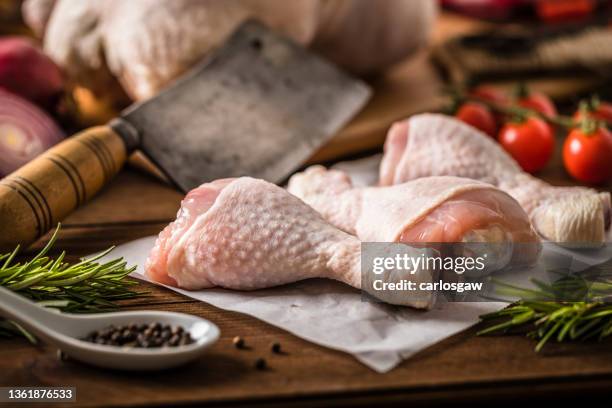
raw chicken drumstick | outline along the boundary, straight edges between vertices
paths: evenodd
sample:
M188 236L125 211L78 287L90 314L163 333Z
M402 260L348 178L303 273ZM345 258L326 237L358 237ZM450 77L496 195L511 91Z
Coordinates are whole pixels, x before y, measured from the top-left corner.
M363 241L378 242L427 243L482 243L482 249L488 248L483 244L490 244L496 250L495 259L504 266L511 261L513 266L530 265L537 260L541 247L538 239L530 224L527 216L518 203L507 194L488 184L458 177L429 177L389 187L354 188L348 175L340 170L327 170L321 166L312 166L304 172L294 175L289 182L288 190L322 214L324 218L342 230L355 235Z
M276 286L311 278L331 278L362 289L361 268L361 242L356 238L332 226L310 207L280 187L261 180L244 177L237 179L225 179L202 185L189 193L183 201L176 220L161 232L147 260L146 273L154 281L191 290L216 287L240 290L251 290ZM371 281L365 280L363 289L384 302L419 308L431 308L435 302L436 292L424 290L414 293L392 293L371 291ZM435 274L428 270L420 270L418 274L407 277L416 282L431 282ZM391 270L386 279L404 279L406 275Z
M183 201L176 220L161 232L147 260L145 273L156 282L193 290L218 286L230 289L250 290L275 286L315 277L331 278L361 289L361 241L330 224L312 208L280 187L261 180L244 177L236 179L225 179L205 184L191 191ZM380 240L428 238L445 236L470 235L476 242L489 234L498 239L509 227L505 222L512 222L516 239L534 239L522 210L511 198L482 183L449 177L438 177L415 184L409 195L395 195L401 188L391 187L369 206L366 196L362 196L363 210L359 215L357 206L351 208L346 201L343 208L360 220L360 228L370 232L381 231ZM490 224L467 221L472 231L466 232L456 223L445 229L436 224L451 221L445 214L450 206L452 215L470 218L471 204L457 206L457 197L472 197L476 206L488 200L499 206L508 206L506 220L494 213L481 217L495 223ZM435 301L435 292L408 294L371 293L368 279L362 288L385 302L429 309ZM332 193L337 187L339 193L346 187L341 176L337 184L334 179L340 172L330 172L329 186ZM411 279L421 282L434 280L435 271L421 270ZM406 276L391 270L386 280L402 279ZM465 212L452 211L452 207L461 208ZM380 217L375 211L385 211ZM351 199L349 190L344 197ZM401 218L392 216L397 212Z
M360 262L360 242L354 237L332 226L310 207L278 186L264 181L246 177L235 179L224 179L205 184L191 191L184 199L176 220L161 232L146 264L146 274L157 282L192 290L218 286L231 289L248 290L271 287L314 277L333 278L357 288L361 287Z
M434 114L421 114L395 124L389 131L385 145L385 152L380 169L380 184L384 186L402 183L423 177L448 175L476 179L495 185L515 198L529 215L536 231L546 239L568 246L599 246L605 242L610 223L610 194L597 192L591 189L576 187L554 187L522 171L518 164L497 144L488 136L474 128L446 115Z

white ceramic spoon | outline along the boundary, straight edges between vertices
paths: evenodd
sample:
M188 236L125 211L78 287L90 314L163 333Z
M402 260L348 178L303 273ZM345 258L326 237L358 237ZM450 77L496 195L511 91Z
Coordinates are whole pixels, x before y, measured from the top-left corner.
M177 366L198 358L205 350L219 338L219 328L210 321L191 315L171 312L151 311L142 311L107 313L82 315L64 314L56 310L45 308L0 286L0 315L19 324L38 337L57 347L73 359L97 366L125 370L158 370ZM102 345L80 340L92 332L113 325L118 326L132 323L147 324L154 322L180 326L190 333L195 343L183 346L156 348L132 348L117 346Z

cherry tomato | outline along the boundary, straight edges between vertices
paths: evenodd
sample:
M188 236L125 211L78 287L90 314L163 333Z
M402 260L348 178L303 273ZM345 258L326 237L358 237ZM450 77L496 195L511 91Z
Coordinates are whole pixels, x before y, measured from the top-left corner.
M482 85L472 89L469 93L472 97L480 98L483 100L501 105L507 105L510 103L510 99L506 93L502 90L491 86Z
M489 108L482 104L474 102L466 102L460 106L455 116L462 121L478 129L494 138L497 131L497 124L493 114Z
M593 13L597 6L596 0L537 0L536 5L536 11L539 17L546 22L555 22L581 19Z
M512 101L509 96L505 91L495 87L486 85L482 85L474 88L468 93L472 97L478 98L483 100L494 104L501 107L506 107L510 105ZM507 117L502 113L498 112L493 112L493 115L497 123L497 127L504 123Z
M557 110L554 104L550 98L546 95L542 93L538 92L532 92L524 97L518 100L518 104L523 107L536 111L548 117L554 117L558 115Z
M612 178L612 134L604 127L599 127L597 130L589 134L578 128L571 131L566 140L563 147L563 159L565 167L569 174L574 178L580 181L587 183L597 184L605 182Z
M605 102L599 102L596 108L592 111L588 112L587 116L596 119L605 121L612 122L612 104ZM574 115L574 120L579 120L583 119L583 110L578 110Z
M555 141L551 127L541 119L535 117L531 117L521 123L507 123L500 132L498 140L504 148L520 165L527 172L534 173L544 168L553 155Z

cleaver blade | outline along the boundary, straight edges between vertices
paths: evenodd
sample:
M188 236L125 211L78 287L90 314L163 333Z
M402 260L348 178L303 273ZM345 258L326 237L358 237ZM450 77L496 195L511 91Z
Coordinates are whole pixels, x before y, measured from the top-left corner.
M154 98L132 106L111 123L112 128L135 147L141 149L182 191L188 191L205 182L220 178L249 176L279 183L297 169L337 132L365 105L371 94L370 88L364 83L349 76L328 62L254 21L248 21L239 27L226 43L184 76Z

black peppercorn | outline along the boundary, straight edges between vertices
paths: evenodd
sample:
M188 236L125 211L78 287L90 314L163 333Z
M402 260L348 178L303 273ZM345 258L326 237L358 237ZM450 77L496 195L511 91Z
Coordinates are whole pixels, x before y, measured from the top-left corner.
M178 334L176 334L172 336L168 342L169 345L172 346L178 346L181 338L180 337Z
M155 322L147 325L131 323L127 325L118 327L110 326L90 333L82 339L97 344L127 347L139 347L143 348L162 347L172 346L173 347L192 344L194 341L189 333L179 326L162 325L161 323Z
M263 370L267 368L267 364L265 359L263 358L258 358L255 362L255 368L259 370Z
M241 349L245 347L245 342L243 338L239 336L237 336L233 338L233 343L236 348Z

